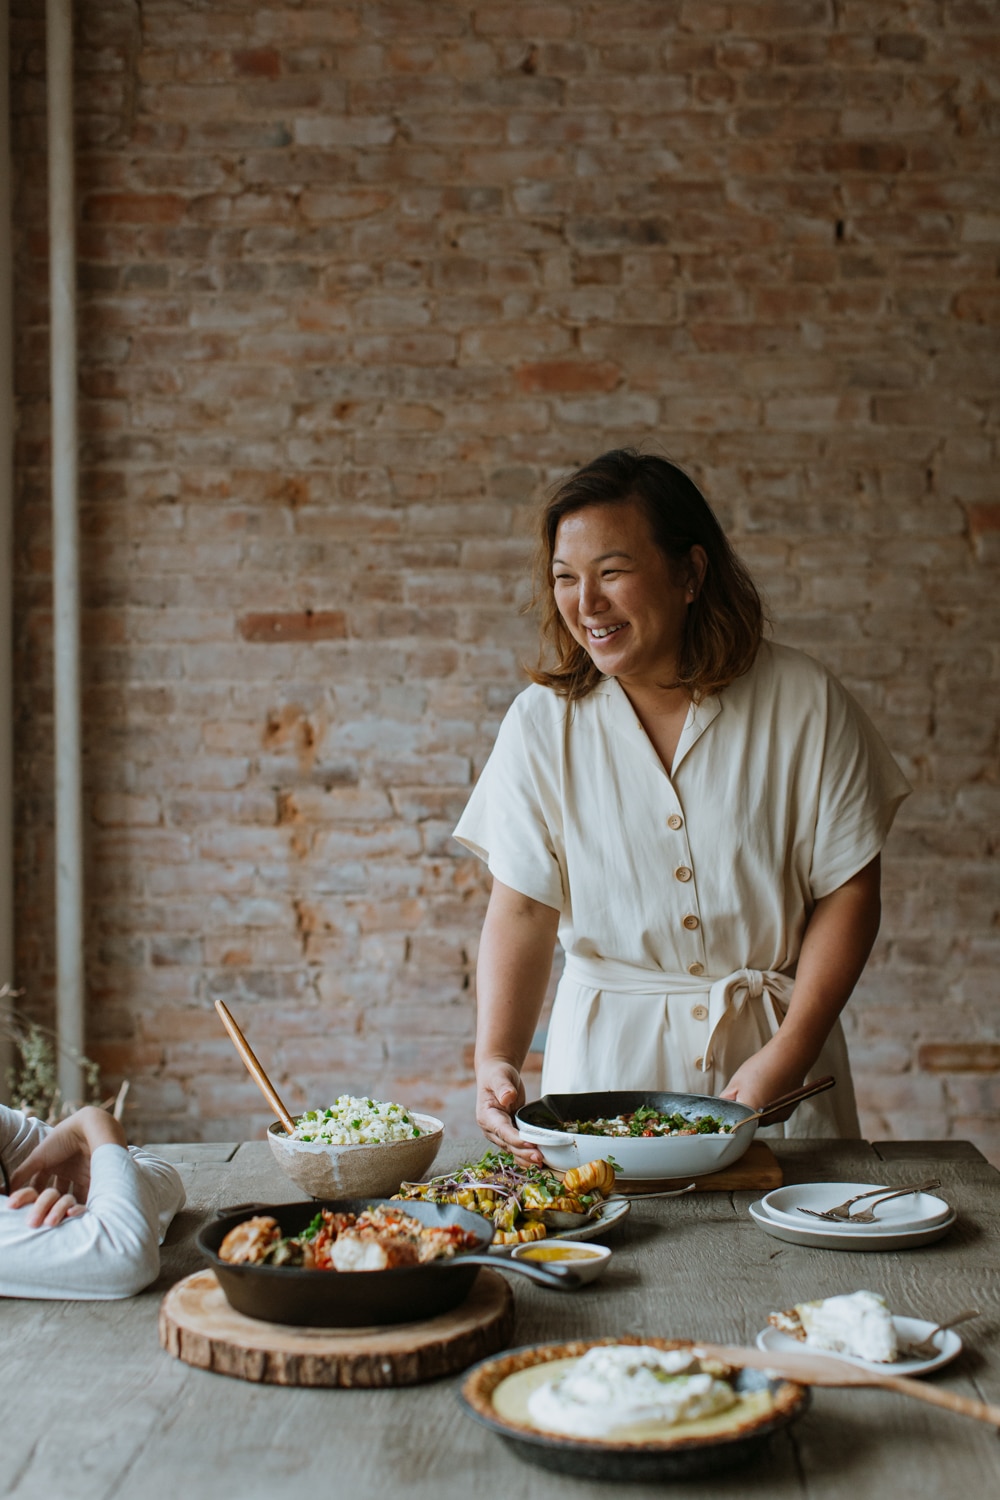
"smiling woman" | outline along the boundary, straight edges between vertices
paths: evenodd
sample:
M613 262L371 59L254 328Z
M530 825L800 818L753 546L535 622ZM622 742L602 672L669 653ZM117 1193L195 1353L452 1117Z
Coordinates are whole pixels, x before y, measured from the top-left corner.
M617 679L629 695L651 689L657 700L653 718L664 739L663 748L653 739L668 772L690 696L677 673L689 616L708 564L704 548L694 544L683 562L675 563L653 544L648 521L635 500L619 504L606 504L567 514L559 523L556 543L559 555L552 562L553 596L560 620L580 651L586 653L592 670Z
M763 634L764 616L758 590L698 488L682 470L663 460L619 450L599 458L561 484L543 509L536 566L536 600L541 604L541 634L557 655L556 667L531 673L534 680L574 699L594 689L606 669L591 653L592 638L578 636L564 613L562 588L572 571L566 559L557 557L580 527L596 530L603 512L605 545L629 549L623 558L607 557L604 577L615 578L614 562L624 562L629 573L644 572L651 587L680 595L674 622L678 627L658 668L673 660L676 683L695 698L720 691L751 667Z
M519 1074L541 1007L557 934L567 955L550 1022L543 1074L545 1093L638 1088L719 1095L757 1108L823 1072L837 1076L839 1088L802 1107L796 1134L858 1134L846 1049L838 1018L867 960L879 923L880 851L908 785L862 710L822 666L796 651L764 641L760 597L696 485L674 465L656 457L618 450L596 460L562 484L542 511L539 583L543 635L557 658L513 704L455 836L488 863L494 882L478 962L477 1115L487 1136L527 1157L536 1153L518 1138L511 1116L525 1097Z

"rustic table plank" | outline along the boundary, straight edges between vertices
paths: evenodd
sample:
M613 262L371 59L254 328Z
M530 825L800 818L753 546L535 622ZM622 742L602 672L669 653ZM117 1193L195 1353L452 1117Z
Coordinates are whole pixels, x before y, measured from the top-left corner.
M465 1500L470 1482L543 1500L612 1495L612 1485L590 1485L527 1467L463 1415L454 1396L461 1377L403 1390L313 1390L260 1387L185 1366L158 1348L155 1320L164 1289L200 1264L192 1233L216 1207L239 1201L293 1201L301 1196L260 1142L241 1145L230 1160L177 1147L190 1205L171 1227L158 1286L126 1303L85 1304L8 1301L2 1304L4 1357L0 1364L0 1396L9 1415L0 1452L0 1494L10 1500L46 1500L69 1493L77 1500L216 1500L219 1495L265 1500L306 1492L338 1495L405 1492L409 1500ZM889 1159L864 1142L777 1142L772 1143L789 1181L842 1180L903 1181L913 1161L930 1162L961 1219L946 1239L917 1251L880 1254L815 1250L775 1241L757 1229L746 1213L753 1193L691 1195L677 1200L638 1202L607 1242L617 1251L603 1280L573 1296L551 1293L517 1280L517 1343L627 1333L751 1342L771 1310L810 1297L869 1287L883 1293L895 1309L929 1317L974 1304L984 1315L962 1331L967 1347L958 1361L930 1378L959 1393L1000 1401L1000 1175L977 1154L941 1153ZM973 1499L1000 1491L1000 1442L987 1428L885 1392L822 1390L805 1419L772 1440L766 1458L745 1471L670 1487L679 1500L844 1500L961 1496ZM442 1168L481 1154L481 1141L452 1143L439 1159ZM636 1497L665 1494L664 1486L629 1486Z

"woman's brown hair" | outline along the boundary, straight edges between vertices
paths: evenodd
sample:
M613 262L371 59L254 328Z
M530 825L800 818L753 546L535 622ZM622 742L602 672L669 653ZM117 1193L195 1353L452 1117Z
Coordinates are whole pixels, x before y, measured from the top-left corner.
M602 455L559 484L541 511L534 604L540 606L542 644L555 652L555 667L530 670L531 679L573 700L583 698L597 686L603 676L585 649L571 636L555 604L552 567L557 529L563 517L593 505L635 501L646 516L655 542L683 582L690 572L690 552L695 544L703 548L709 561L698 595L688 611L675 682L665 685L686 687L696 701L718 692L749 670L756 657L766 622L762 602L749 572L734 551L707 501L687 474L666 459L621 448Z

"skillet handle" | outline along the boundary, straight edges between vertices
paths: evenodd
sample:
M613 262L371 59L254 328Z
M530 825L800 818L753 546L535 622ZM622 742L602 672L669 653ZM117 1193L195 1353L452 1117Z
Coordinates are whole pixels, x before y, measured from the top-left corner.
M565 1291L574 1290L583 1284L580 1274L570 1267L559 1268L555 1266L547 1267L513 1259L501 1259L489 1254L473 1254L460 1255L439 1263L446 1267L473 1264L489 1266L495 1270L509 1271L526 1276L531 1280L550 1289Z

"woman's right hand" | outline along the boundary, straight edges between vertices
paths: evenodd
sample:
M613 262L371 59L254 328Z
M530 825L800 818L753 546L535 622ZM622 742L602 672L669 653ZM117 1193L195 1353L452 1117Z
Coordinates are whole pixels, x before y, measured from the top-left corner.
M477 1122L485 1135L503 1150L510 1151L521 1164L541 1164L542 1158L539 1149L521 1140L513 1123L514 1114L527 1099L519 1071L509 1062L491 1059L477 1067L477 1091L476 1114Z

